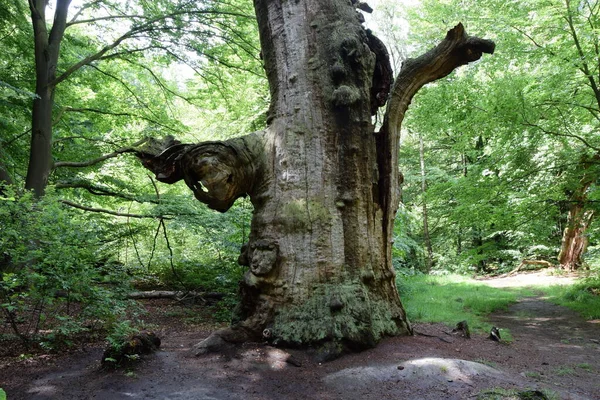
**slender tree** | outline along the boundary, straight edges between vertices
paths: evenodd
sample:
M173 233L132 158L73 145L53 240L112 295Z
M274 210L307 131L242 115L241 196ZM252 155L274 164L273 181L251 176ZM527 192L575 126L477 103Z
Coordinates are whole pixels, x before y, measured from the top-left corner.
M26 183L26 189L33 189L38 196L43 194L51 170L52 112L56 84L58 60L62 41L66 27L67 13L71 0L57 0L54 21L49 31L46 22L46 14L47 0L29 0L34 36L36 75L36 87L35 92L37 96L33 102L31 148Z
M429 229L426 194L427 189L426 172L425 168L424 145L422 134L419 134L419 153L420 161L421 181L422 203L423 234L423 237L426 249L426 260L425 267L427 272L431 271L433 264L433 251L429 233Z
M241 303L234 325L213 335L199 346L201 352L222 341L242 341L264 337L275 342L288 344L329 343L357 348L372 346L383 336L410 333L411 329L397 291L391 257L394 218L398 205L399 188L398 149L400 126L412 97L421 87L494 50L493 42L468 36L461 24L452 29L440 44L422 56L405 62L390 91L391 76L387 52L383 44L361 25L361 19L353 5L345 0L295 1L254 0L264 63L270 88L271 102L266 129L237 139L188 145L166 140L140 150L138 154L145 166L156 173L159 180L170 184L183 179L199 200L220 211L226 211L239 196L249 195L254 208L249 241L242 249L239 262L250 267L240 287ZM376 133L371 117L389 96L383 127Z

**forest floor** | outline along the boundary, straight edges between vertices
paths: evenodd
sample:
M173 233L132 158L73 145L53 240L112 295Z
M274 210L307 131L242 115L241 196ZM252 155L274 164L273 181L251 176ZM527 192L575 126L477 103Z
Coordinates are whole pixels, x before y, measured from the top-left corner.
M200 312L165 300L146 301L148 320L157 326L155 330L162 339L161 349L127 370L105 371L98 367L103 350L100 344L69 354L0 359L0 386L7 392L8 400L27 399L263 399L470 399L516 399L518 391L522 396L535 394L535 390L544 391L548 398L565 399L600 399L600 321L586 321L568 309L552 304L539 295L522 299L505 311L492 314L488 319L499 328L510 330L512 341L497 343L482 334L474 334L468 339L448 334L451 329L441 324L414 324L415 331L429 336L396 337L385 339L374 349L347 355L328 363L318 363L310 352L277 349L263 344L246 344L230 354L194 356L191 347L216 327L195 317ZM538 285L544 280L549 284L569 283L569 277L551 276L539 272L480 281L498 287ZM287 355L291 353L299 366L285 362Z

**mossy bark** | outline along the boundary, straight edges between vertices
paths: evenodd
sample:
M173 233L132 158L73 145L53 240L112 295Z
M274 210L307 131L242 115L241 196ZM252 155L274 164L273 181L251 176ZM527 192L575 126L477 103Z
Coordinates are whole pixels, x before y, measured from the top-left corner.
M250 268L242 284L241 326L260 333L267 328L272 341L289 344L307 344L336 340L355 347L373 346L382 336L409 333L410 328L396 289L393 269L386 259L384 249L391 238L385 235L382 226L384 217L379 203L376 137L371 120L371 88L376 56L369 50L367 33L359 23L357 12L346 2L328 1L275 2L255 1L265 65L271 89L272 100L265 137L266 166L262 180L268 182L252 198L255 208L250 239L241 258Z

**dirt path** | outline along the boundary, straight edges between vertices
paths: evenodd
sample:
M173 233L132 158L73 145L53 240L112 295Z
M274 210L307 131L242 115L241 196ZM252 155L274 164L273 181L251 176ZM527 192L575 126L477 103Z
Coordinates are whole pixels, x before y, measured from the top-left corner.
M460 399L473 398L485 391L500 393L497 388L512 389L550 389L561 399L600 399L600 325L584 321L570 311L537 298L527 298L512 306L508 312L493 315L492 320L498 327L510 329L514 339L510 344L493 342L480 334L469 340L447 335L448 328L440 324L415 325L417 331L438 337L418 336L385 339L377 348L323 364L317 363L310 353L290 351L302 365L297 367L285 362L286 352L260 344L247 344L230 356L216 355L192 357L190 349L206 331L200 333L193 327L186 328L176 321L162 328L163 345L161 351L147 358L132 371L104 372L97 368L102 349L98 348L66 356L32 359L0 365L0 386L7 391L9 400L26 399L267 399L372 399L401 398L426 399ZM498 284L498 279L489 284Z

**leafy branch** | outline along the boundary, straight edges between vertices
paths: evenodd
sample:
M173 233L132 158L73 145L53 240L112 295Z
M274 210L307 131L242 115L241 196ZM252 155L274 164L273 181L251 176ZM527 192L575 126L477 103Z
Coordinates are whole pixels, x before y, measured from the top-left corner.
M130 201L134 201L138 203L149 203L158 204L161 202L156 199L148 199L150 198L141 199L139 196L118 192L105 187L93 184L83 181L79 181L77 182L67 182L59 183L54 186L58 189L84 189L91 194L101 196L109 196L119 198Z
M71 207L83 210L89 212L102 213L120 217L135 218L141 219L146 218L156 219L157 218L166 219L170 219L172 218L162 215L145 215L139 214L123 213L111 210L84 206L67 200L60 200L60 202Z
M102 156L94 159L82 162L57 162L54 164L54 168L66 167L79 168L88 167L99 163L112 158L116 157L121 154L135 152L135 147L140 145L148 141L148 137L140 140L129 146L120 148L111 153Z

